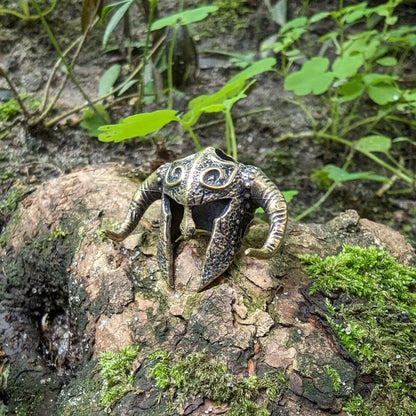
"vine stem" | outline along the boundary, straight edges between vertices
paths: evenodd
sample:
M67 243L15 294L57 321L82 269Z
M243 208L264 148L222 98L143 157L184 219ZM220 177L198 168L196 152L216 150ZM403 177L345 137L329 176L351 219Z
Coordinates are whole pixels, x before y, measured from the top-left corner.
M127 77L125 81L112 90L106 94L90 101L96 103L109 97L113 95L119 91L129 82L135 77L142 68L142 63L140 63L132 73ZM61 114L45 123L45 127L50 127L56 123L67 117L84 109L89 105L87 103L70 110L62 114ZM163 36L158 42L152 49L149 55L150 58L156 52L160 45L165 39Z
M172 28L173 33L172 34L172 39L170 40L168 56L168 74L167 72L168 78L168 108L171 109L173 108L173 58L174 50L176 39L177 34L180 26L176 25L175 24Z
M297 216L293 221L298 222L302 219L310 214L310 213L314 211L325 202L340 182L338 181L334 181L330 186L324 195L315 203L310 207ZM353 150L352 148L343 166L344 171L350 165L352 158L353 154Z
M83 97L87 102L91 109L95 113L102 119L102 116L97 112L95 107L90 98L79 83L73 71L72 67L68 63L60 47L49 26L44 16L42 16L40 8L36 0L32 0L33 3L39 15L39 17L45 29L50 40L58 54L62 62L69 74L71 80L78 89Z
M20 97L18 92L12 81L8 76L5 70L0 66L0 76L4 77L6 81L14 95L21 110L26 120L30 117L30 116L28 111Z
M193 141L196 149L198 151L200 151L202 148L197 138L194 133L194 132L191 127L187 126L179 122L185 129L186 129Z
M341 143L361 153L380 166L388 170L406 182L413 185L416 179L405 174L401 170L397 169L380 158L374 154L363 149L356 148L354 143L341 137L321 132L306 131L295 134L288 133L282 136L275 141L280 142L287 139L296 138L309 138L316 137L330 140Z
M39 16L45 16L51 12L55 7L57 3L57 0L54 0L50 7L48 9L43 12L41 10L40 14L34 15L20 13L6 8L0 8L0 14L10 14L24 21L36 20L37 19L41 17ZM39 14L38 10L37 11Z
M295 222L299 222L302 219L307 216L312 212L314 211L325 202L338 184L340 182L335 182L331 184L331 185L323 196L316 202L311 206L296 217L294 219Z

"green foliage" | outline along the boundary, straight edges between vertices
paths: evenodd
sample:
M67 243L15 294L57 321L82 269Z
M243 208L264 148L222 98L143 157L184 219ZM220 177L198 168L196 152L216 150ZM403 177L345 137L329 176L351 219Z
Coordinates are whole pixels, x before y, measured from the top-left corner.
M128 392L132 390L133 382L133 378L132 363L138 352L138 347L126 346L119 352L100 352L99 357L100 375L103 380L103 383L101 393L101 404L105 406L111 406L120 399Z
M90 108L86 108L82 113L82 120L80 124L85 130L87 130L88 134L93 137L97 137L99 135L99 131L100 127L104 125L110 121L108 113L105 109L103 105L98 103L94 105L94 112Z
M45 10L39 12L36 10L37 14L32 14L32 11L30 9L30 0L21 0L19 1L21 8L21 12L13 9L3 8L5 7L0 7L0 15L5 14L9 14L17 17L22 20L26 21L39 19L41 16L45 16L51 12L55 7L57 3L57 0L52 1L49 7L45 5Z
M0 367L0 392L5 391L7 388L8 382L8 378L10 374L10 365L5 365L5 363L1 363L3 364ZM1 411L1 407L0 409Z
M150 369L150 376L156 380L156 385L165 392L168 400L168 410L178 409L188 397L194 397L199 394L218 403L230 403L230 408L225 415L230 416L243 415L254 416L270 415L266 408L268 400L278 401L285 388L285 378L281 373L275 372L267 373L262 380L254 376L239 378L228 372L226 366L216 361L210 360L207 354L199 352L188 354L181 353L171 354L160 351L153 354L148 358L159 361ZM254 402L263 389L266 393L267 398L261 405Z
M112 141L117 142L135 137L143 137L150 133L157 131L172 121L178 122L184 129L188 131L194 142L196 148L200 151L201 147L194 133L193 128L202 114L221 112L225 115L226 129L226 151L234 157L237 157L237 143L231 113L231 109L236 102L246 97L245 93L250 86L256 81L251 78L266 71L270 71L275 63L275 58L266 58L254 63L233 77L219 90L209 95L201 95L191 100L188 104L189 110L183 114L179 114L174 110L160 110L149 113L143 113L131 116L124 119L120 120L118 124L102 126L98 129L103 132L98 137L100 141Z
M0 215L4 217L5 216L9 215L11 212L15 210L19 201L21 200L25 193L25 188L16 186L15 186L10 189L10 191L6 194L5 198L0 201Z
M340 376L336 370L337 369L335 369L329 365L325 365L324 368L324 370L326 373L331 379L333 385L333 389L336 393L340 388L340 383L341 381Z
M213 32L214 37L219 31L224 33L227 29L231 29L234 33L240 29L246 27L248 19L247 20L246 14L250 11L246 6L246 0L216 0L212 3L217 9L210 17L208 22L209 28L215 28L208 31Z
M303 96L312 93L318 95L323 93L328 90L334 78L334 73L326 71L329 65L329 60L326 58L318 57L314 57L305 63L300 71L294 72L290 74L285 78L284 87L287 90L293 91L296 95Z
M4 103L0 103L0 122L3 121L7 121L11 119L15 116L20 113L21 110L19 105L16 99L14 98L13 98Z
M143 137L152 132L157 131L170 122L178 120L176 110L158 110L150 113L143 113L131 116L120 120L118 124L106 125L99 128L99 131L104 133L99 133L98 137L100 141L107 142L118 142L135 137Z
M100 79L98 88L98 92L100 96L102 96L108 94L112 89L120 74L121 70L121 66L117 64L114 64L109 67L104 73Z
M110 36L127 12L130 7L134 2L134 0L120 0L122 1L117 1L106 6L102 9L101 16L101 23L107 15L111 13L111 17L108 22L105 29L102 41L102 46L104 50L107 45Z
M352 150L341 168L346 172L354 152L360 152L381 168L387 171L409 185L415 184L416 174L400 160L400 140L380 134L381 129L393 133L400 131L403 125L416 129L416 89L402 87L398 82L398 75L408 54L416 45L416 26L397 25L398 16L393 13L402 0L390 0L385 3L371 8L366 1L337 10L318 13L310 17L302 16L285 23L276 35L275 42L263 47L271 49L280 56L280 72L284 77L284 88L294 94L295 98L292 102L300 107L307 115L313 131L283 135L279 141L291 138L313 137L341 143ZM319 40L323 44L318 56L313 56L313 48L310 41L311 27L325 18L331 28L335 22L336 29L323 35ZM323 102L327 109L327 123L322 126L322 121L314 116L302 100L304 95L313 95L322 96ZM300 69L289 72L293 62L301 58L305 61ZM336 186L332 186L329 191L314 207L315 210L329 195ZM336 56L332 61L327 57L321 55L327 51ZM298 221L313 210L310 209L296 218ZM357 180L375 180L368 176ZM304 44L311 46L305 50ZM362 111L364 105L368 110ZM332 184L336 185L337 181L333 180Z
M151 30L157 30L163 28L167 26L175 26L188 25L192 23L197 22L204 19L211 13L215 12L218 8L215 6L205 6L194 9L186 10L179 13L175 14L159 19L152 24Z
M352 397L345 408L353 415L367 415L371 416L382 415L390 416L397 415L410 416L416 413L416 364L414 359L416 352L416 268L406 267L396 261L392 256L381 249L372 247L366 248L345 246L340 254L322 259L315 255L303 255L302 260L310 277L314 280L310 290L311 294L320 291L331 298L343 291L354 300L344 305L326 298L327 319L337 334L341 342L360 362L362 374L370 374L374 378L375 386L368 400L363 400L358 396Z
M355 180L369 180L382 182L386 182L388 180L383 176L377 175L371 172L357 172L351 173L335 165L330 164L318 171L315 171L315 175L320 174L320 181L326 181L327 177L331 182L335 182L336 184Z

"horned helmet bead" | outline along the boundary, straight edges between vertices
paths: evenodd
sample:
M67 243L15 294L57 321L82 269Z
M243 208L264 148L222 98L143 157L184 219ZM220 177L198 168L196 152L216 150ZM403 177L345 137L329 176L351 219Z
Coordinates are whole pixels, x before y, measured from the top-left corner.
M242 239L254 215L255 208L262 207L268 217L270 227L268 236L262 248L249 248L244 251L246 255L261 258L269 258L276 254L283 240L287 219L287 208L285 200L276 185L257 167L240 163L219 149L208 147L200 152L161 166L141 184L133 196L126 218L116 232L105 230L103 234L115 241L122 241L134 230L147 208L156 200L162 200L157 256L160 272L174 288L174 245L181 238L188 239L194 235L197 230L207 230L211 234L202 268L200 290L205 288L228 269L236 252L240 249Z

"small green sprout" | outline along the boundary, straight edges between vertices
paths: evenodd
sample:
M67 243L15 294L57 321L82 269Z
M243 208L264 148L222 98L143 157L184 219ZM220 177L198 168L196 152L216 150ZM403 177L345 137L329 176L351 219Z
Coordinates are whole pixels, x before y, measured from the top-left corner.
M48 239L48 241L53 241L59 238L63 238L66 237L66 233L60 229L58 228L54 228L51 234Z

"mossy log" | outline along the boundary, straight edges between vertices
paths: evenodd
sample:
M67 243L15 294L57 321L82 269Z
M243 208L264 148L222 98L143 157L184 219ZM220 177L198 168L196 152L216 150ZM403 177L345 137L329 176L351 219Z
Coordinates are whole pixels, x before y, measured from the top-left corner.
M343 402L356 388L359 379L358 364L340 344L331 328L324 322L322 305L313 302L307 294L310 282L297 256L304 254L334 255L345 245L382 246L405 265L414 261L413 251L400 234L383 225L360 218L355 211L347 211L326 224L290 224L282 251L269 262L238 255L230 270L206 290L198 294L201 255L207 243L204 236L179 244L175 265L176 289L172 290L160 276L155 257L159 206L156 202L146 213L135 232L120 244L101 239L100 229L113 226L123 219L137 183L129 179L128 171L111 164L89 167L45 183L23 201L4 232L0 284L0 369L10 368L6 381L0 377L0 414L22 410L31 415L108 415L100 403L101 380L95 363L100 352L117 351L130 344L138 346L139 350L134 366L135 375L133 389L112 407L111 414L165 415L165 402L158 402L158 390L146 369L149 364L148 356L155 351L191 353L201 351L225 365L230 373L239 377L262 376L273 370L280 370L288 381L285 391L278 401L268 403L268 410L273 414L300 415L342 413ZM217 404L204 397L197 397L182 404L182 415L201 415L209 411L227 411L227 403ZM267 225L254 225L246 237L247 245L260 244L267 233ZM330 373L334 370L341 380L337 389Z

